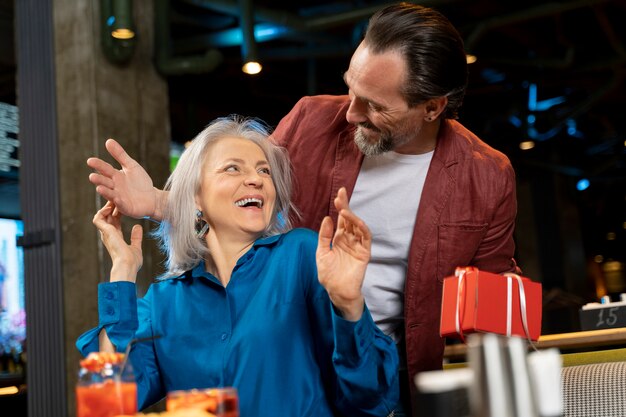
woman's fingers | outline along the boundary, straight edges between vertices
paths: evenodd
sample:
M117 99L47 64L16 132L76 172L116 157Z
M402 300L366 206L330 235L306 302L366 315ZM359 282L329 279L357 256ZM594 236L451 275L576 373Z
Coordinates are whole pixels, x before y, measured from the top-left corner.
M132 247L141 251L141 246L143 233L143 229L141 225L137 224L135 225L134 225L131 232L130 243Z
M337 195L334 201L335 206L338 212L339 212L344 209L349 209L349 202L347 194L345 187L341 187L338 191Z
M333 237L333 223L332 219L328 216L326 216L321 223L318 235L317 256L321 256L327 253L331 250L331 244Z
M335 239L339 239L343 236L350 245L357 243L362 245L369 250L371 246L371 233L365 222L361 219L350 209L348 196L345 187L341 187L338 191L337 195L334 201L335 206L339 214L337 224L337 229L335 233Z
M107 201L105 205L95 213L94 219L98 218L99 219L103 219L111 214L114 208L114 205L109 201Z
M359 217L355 213L348 209L349 210L341 210L340 215L348 226L350 231L354 233L359 233L365 235L363 236L371 237L371 233L365 222Z
M93 219L93 223L100 231L104 231L104 229L111 225L117 228L119 228L121 224L121 216L117 210L115 205L111 202L107 200L107 203L95 214Z
M359 244L368 251L371 247L371 233L365 222L349 210L342 210L339 215L340 221L344 226L342 230L338 229L337 236L343 235L343 236L348 244L352 249L356 249L353 245Z

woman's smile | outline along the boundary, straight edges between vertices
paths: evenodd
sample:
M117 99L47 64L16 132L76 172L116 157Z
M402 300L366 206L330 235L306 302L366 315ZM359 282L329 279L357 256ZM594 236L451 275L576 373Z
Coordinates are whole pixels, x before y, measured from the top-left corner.
M208 151L204 163L200 191L196 198L198 207L203 213L205 219L216 234L225 231L240 233L256 238L266 230L272 219L276 197L276 192L271 175L270 166L262 149L256 144L246 139L234 137L225 137L215 142Z

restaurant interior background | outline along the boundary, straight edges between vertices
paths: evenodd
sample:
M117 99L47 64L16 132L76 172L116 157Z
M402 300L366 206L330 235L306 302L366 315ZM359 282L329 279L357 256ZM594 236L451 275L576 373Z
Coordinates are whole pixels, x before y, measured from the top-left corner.
M467 51L477 60L469 66L469 86L459 120L487 143L509 156L517 173L518 189L517 259L525 275L544 284L544 334L579 331L578 308L607 294L617 300L626 289L626 46L626 0L497 1L493 0L443 0L416 2L442 11L462 33ZM342 75L367 23L367 17L389 1L273 0L240 1L222 0L156 0L148 7L136 3L129 17L138 37L122 42L100 35L111 21L93 19L68 28L52 27L55 32L92 28L91 49L102 67L92 71L96 75L105 70L123 74L144 56L165 86L163 100L156 99L169 115L160 130L166 137L160 149L169 149L172 162L185 144L213 118L233 113L259 117L274 127L302 95L346 93ZM26 158L18 146L17 117L28 117L19 94L19 73L26 79L31 72L20 69L17 6L13 0L0 0L0 219L0 227L7 225L0 236L0 262L8 263L9 251L14 260L11 277L6 266L0 265L0 371L1 383L23 381L26 360L24 327L31 322L23 317L28 308L28 279L20 265L25 252L45 244L46 231L53 234L58 244L60 230L45 229L16 245L11 236L29 228L22 211L27 197L18 160ZM85 139L94 146L83 151L66 146L59 149L58 164L50 168L63 174L67 152L77 151L79 162L102 147L107 129L92 130L98 136ZM111 9L111 1L93 1L76 5L59 0L46 2L55 14L74 6L95 17ZM256 55L263 69L256 76L242 73L243 60ZM71 343L72 331L65 331L58 344L72 362L75 358ZM99 124L126 124L125 113L115 110ZM70 89L74 80L57 76L56 91ZM157 143L147 139L137 146L145 158ZM70 169L86 183L88 169L78 163ZM75 220L83 231L96 240L90 221ZM58 66L65 58L57 40L52 50ZM58 267L66 281L70 275L65 253ZM77 370L77 363L66 363L60 368L70 375ZM68 304L67 290L57 297ZM62 104L55 110L62 121ZM159 163L168 165L167 154ZM122 105L112 99L108 106ZM116 136L123 143L131 138ZM65 222L57 224L66 233ZM72 314L66 307L60 314ZM142 94L154 95L148 88Z

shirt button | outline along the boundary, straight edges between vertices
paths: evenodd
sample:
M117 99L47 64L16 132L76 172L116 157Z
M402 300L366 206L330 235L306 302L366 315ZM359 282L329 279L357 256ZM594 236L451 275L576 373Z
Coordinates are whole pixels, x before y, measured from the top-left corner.
M112 306L108 306L106 309L106 314L109 315L113 315L114 313L114 308Z
M109 291L105 293L105 298L108 300L112 300L114 297L113 293Z
M223 333L221 336L221 340L224 341L228 338L228 337L227 333Z
M363 339L360 339L359 342L359 346L362 347L364 346L365 342Z

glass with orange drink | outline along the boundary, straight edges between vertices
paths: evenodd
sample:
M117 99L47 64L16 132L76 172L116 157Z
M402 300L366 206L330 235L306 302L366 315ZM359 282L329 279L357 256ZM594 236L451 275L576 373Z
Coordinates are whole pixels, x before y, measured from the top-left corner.
M224 388L197 389L182 391L172 391L167 394L166 403L166 409L169 411L184 409L201 409L215 415L217 417L239 417L238 397L236 389L231 387Z
M80 362L81 368L79 372L79 377L76 389L77 417L110 417L122 414L137 414L137 390L130 364L125 359L125 355L121 353L95 352L90 354Z

